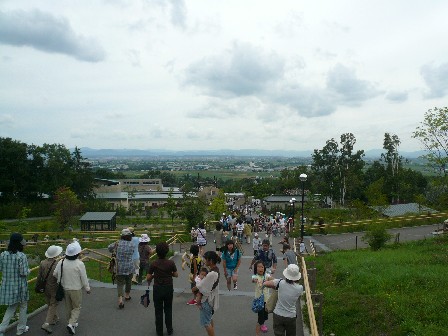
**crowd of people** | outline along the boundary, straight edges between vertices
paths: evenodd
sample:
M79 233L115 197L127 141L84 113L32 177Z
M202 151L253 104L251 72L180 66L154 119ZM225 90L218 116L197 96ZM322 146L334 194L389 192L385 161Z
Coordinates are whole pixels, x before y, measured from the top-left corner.
M228 290L238 290L238 276L242 276L240 271L244 244L252 246L253 254L248 273L254 286L254 299L263 294L266 303L273 289L278 289L278 300L273 313L274 335L295 335L295 303L303 291L303 287L298 284L300 273L295 252L291 250L287 236L288 220L284 218L259 217L252 220L223 215L213 231L215 249L206 251L207 243L207 232L204 224L200 224L197 229L192 230L193 243L188 253L189 277L192 298L186 304L199 307L199 322L208 335L215 335L213 317L219 306L218 289L220 274L224 275L225 282ZM109 245L108 249L116 258L115 266L118 310L125 309L125 303L131 300L132 283L142 285L144 276L148 286L153 283L153 298L156 332L158 336L163 335L164 326L169 336L173 334L172 309L174 288L173 277L178 277L178 271L175 263L166 257L169 250L167 243L158 243L154 249L149 246L150 238L146 233L136 237L133 227L129 227L121 231L119 240ZM69 334L75 335L82 304L82 291L91 292L84 263L79 258L82 248L75 238L65 249L65 253L62 257L63 248L52 244L45 253L46 259L40 263L38 278L44 281L44 294L48 309L41 329L50 335L53 331L53 325L59 322L57 293L61 285L63 289L63 298L67 319L66 327ZM29 331L26 312L29 295L27 280L29 270L27 258L23 251L26 243L21 234L13 233L10 238L8 249L0 255L0 271L2 275L2 283L0 289L0 304L8 306L0 326L0 336L3 336L15 311L19 307L19 317L16 334L21 335ZM275 278L278 261L277 254L272 245L272 236L275 227L286 236L281 241L285 270L282 278ZM269 315L265 309L258 311L255 327L255 335L268 331L266 321ZM158 255L156 259L150 263L150 257L154 254Z

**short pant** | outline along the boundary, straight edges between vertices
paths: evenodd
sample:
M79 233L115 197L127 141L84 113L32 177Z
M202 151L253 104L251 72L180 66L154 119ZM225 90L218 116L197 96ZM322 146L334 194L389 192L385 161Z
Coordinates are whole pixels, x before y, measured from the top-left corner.
M238 276L238 270L234 269L230 269L226 268L227 278L234 276Z
M208 302L208 301L202 303L202 309L200 309L200 322L201 326L206 327L210 325L211 325L212 318L213 314L214 313L212 308Z

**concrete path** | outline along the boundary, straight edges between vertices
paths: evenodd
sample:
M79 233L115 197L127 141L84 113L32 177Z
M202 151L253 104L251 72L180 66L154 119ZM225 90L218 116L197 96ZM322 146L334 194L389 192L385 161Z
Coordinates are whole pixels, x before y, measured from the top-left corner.
M143 335L147 336L156 335L155 330L154 308L152 302L148 308L144 308L139 302L139 298L145 292L146 286L134 286L131 293L132 301L126 302L123 310L118 310L116 295L116 287L112 285L91 280L92 293L88 295L84 293L82 310L76 335L94 336L127 335ZM251 306L254 295L254 286L251 282L252 271L249 271L249 266L252 259L252 250L251 245L245 243L244 248L247 254L243 256L238 283L238 290L228 291L222 273L220 280L220 307L215 314L214 319L216 335L237 336L243 336L254 335L257 315L251 311ZM174 335L183 335L187 336L206 335L205 329L200 326L198 308L194 306L189 306L185 303L192 298L190 286L187 281L188 271L182 271L180 265L180 255L176 255L173 259L178 267L180 277L174 280L175 293L173 304L173 321ZM29 335L47 335L40 327L45 319L46 309L27 320L30 327ZM67 335L65 314L62 303L59 309L62 322L55 326L52 336ZM279 237L274 237L274 249L278 257L278 268L275 277L281 278L284 267L280 251ZM272 314L270 314L267 323L269 330L265 335L273 335L272 324ZM298 335L309 335L306 331L302 334L303 328L301 318L298 318ZM14 327L4 335L14 336L16 331ZM216 245L208 243L207 247L214 249ZM151 302L152 300L152 287L151 289Z

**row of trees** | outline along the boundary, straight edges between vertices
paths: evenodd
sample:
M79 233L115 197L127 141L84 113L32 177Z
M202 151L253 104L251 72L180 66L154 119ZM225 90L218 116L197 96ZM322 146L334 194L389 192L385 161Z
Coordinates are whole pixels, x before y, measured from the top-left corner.
M379 160L368 166L364 160L364 150L355 150L356 138L352 133L342 134L338 142L333 138L327 141L323 149L316 149L312 155L312 164L310 168L305 166L292 170L283 170L278 178L227 180L210 179L205 183L217 185L224 191L229 192L242 191L259 199L272 194L280 194L300 188L299 175L304 172L308 173L307 189L313 194L319 194L330 197L343 207L355 202L361 202L373 205L383 205L391 203L415 201L443 209L448 202L448 108L434 108L427 112L423 121L413 134L419 140L427 151L426 158L436 173L436 177L425 177L419 172L403 167L404 158L399 155L400 140L397 135L385 133L383 143L384 152ZM107 205L95 199L92 192L94 177L107 178L125 177L103 170L93 171L77 147L72 153L65 146L57 144L45 144L41 146L30 145L7 138L0 138L0 209L2 213L14 203L21 203L12 218L19 213L22 207L34 202L49 199L53 202L58 191L68 188L83 203L87 210L107 210ZM174 206L168 206L170 217L177 216L198 218L209 205L201 200L200 204L188 194L199 187L199 179L189 173L178 179L170 172L162 171L147 172L143 177L162 178L165 186L182 186L185 194L183 208L188 210L177 212ZM218 205L212 203L211 212L220 214L213 209L222 207L221 200Z

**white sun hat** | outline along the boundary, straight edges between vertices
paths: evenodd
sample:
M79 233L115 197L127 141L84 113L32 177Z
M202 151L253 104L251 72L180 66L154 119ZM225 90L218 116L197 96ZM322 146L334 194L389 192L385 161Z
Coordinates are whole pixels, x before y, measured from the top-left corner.
M81 247L79 243L72 243L67 246L65 254L67 255L65 256L74 256L80 253L81 251Z
M145 243L143 242L148 242L150 241L150 237L146 234L141 234L141 238L140 236L139 241L140 242Z
M296 281L301 279L301 275L300 270L298 266L294 264L290 264L283 272L283 274L287 280Z
M58 256L62 253L63 249L62 247L54 245L50 245L52 246L49 246L45 253L45 256L48 258L54 258Z

